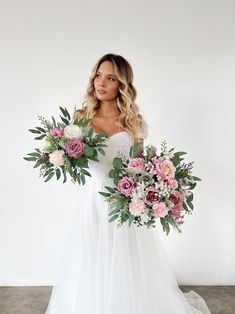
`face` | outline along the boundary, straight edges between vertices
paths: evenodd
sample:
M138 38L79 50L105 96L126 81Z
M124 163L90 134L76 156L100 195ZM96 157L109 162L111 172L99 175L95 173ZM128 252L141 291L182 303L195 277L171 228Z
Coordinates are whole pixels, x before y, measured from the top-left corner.
M117 96L120 83L117 79L114 73L114 69L113 65L111 61L106 61L102 62L97 70L96 76L94 80L94 84L96 97L100 100L114 100Z

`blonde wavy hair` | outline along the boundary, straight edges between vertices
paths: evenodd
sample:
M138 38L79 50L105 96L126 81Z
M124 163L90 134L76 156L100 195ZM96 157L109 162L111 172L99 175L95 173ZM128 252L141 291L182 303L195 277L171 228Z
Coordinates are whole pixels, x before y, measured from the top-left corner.
M114 67L114 71L116 77L120 83L119 86L117 106L120 114L117 120L116 125L124 130L130 134L133 142L136 142L136 138L141 137L141 129L143 135L143 128L147 133L147 125L143 117L139 112L139 108L135 101L137 93L136 89L133 85L133 73L132 68L128 61L119 55L109 53L101 57L95 65L89 78L89 81L84 101L81 108L75 110L73 118L78 119L82 118L91 119L96 113L101 104L99 99L95 95L94 80L96 76L98 69L102 62L107 61L111 61Z

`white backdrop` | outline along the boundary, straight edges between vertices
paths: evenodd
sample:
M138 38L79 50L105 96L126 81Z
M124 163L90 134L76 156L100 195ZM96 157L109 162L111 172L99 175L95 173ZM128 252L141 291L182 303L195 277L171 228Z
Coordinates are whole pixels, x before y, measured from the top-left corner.
M187 161L195 160L195 175L202 178L195 193L194 214L187 217L182 234L172 233L167 237L160 232L162 241L178 280L179 284L205 284L214 285L235 284L234 259L234 167L234 116L235 42L234 1L203 0L133 1L82 1L62 0L20 1L0 0L0 86L1 159L0 194L0 285L49 285L53 283L55 262L58 258L68 221L74 210L80 210L75 198L79 187L69 182L64 185L53 180L43 184L32 164L22 159L37 146L28 129L38 125L37 114L49 118L53 115L58 118L58 106L66 106L71 112L75 106L82 103L91 70L95 63L103 54L111 52L123 55L133 66L136 87L138 92L137 102L149 125L149 136L146 142L158 145L165 138L170 146L188 152Z

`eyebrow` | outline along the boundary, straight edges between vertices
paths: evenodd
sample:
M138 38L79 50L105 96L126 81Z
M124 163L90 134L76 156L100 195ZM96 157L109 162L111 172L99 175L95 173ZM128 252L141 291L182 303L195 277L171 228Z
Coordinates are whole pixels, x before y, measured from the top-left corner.
M115 75L111 74L107 74L108 76L112 76L117 77ZM99 71L96 72L101 74L101 72Z

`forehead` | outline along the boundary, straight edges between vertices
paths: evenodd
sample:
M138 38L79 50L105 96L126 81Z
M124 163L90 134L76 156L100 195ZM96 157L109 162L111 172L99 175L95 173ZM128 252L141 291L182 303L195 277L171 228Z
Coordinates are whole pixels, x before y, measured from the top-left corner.
M115 74L114 67L111 61L105 61L101 63L97 70L97 72L101 72L105 74L109 74L113 75Z

